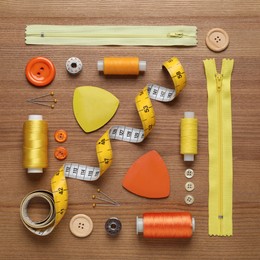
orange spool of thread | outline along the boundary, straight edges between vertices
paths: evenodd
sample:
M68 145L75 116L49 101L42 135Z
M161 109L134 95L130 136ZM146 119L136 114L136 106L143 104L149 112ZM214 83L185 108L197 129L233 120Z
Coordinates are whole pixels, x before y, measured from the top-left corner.
M98 61L97 65L98 71L103 71L104 75L139 75L139 72L143 71L143 73L146 69L146 61L140 61L138 57L105 57L103 61Z
M145 238L191 238L193 233L195 230L195 220L189 212L163 212L159 213L144 213L142 218L136 217L136 226L137 234L142 233Z

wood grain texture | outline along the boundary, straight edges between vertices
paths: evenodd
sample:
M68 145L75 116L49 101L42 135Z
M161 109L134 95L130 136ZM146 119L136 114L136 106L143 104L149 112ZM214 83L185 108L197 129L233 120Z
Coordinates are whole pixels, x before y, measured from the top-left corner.
M260 220L259 158L260 136L259 106L260 94L260 2L253 0L218 1L200 0L178 1L167 0L133 1L104 1L58 0L32 1L0 0L0 52L1 56L0 77L0 119L1 182L0 213L0 259L7 259L260 259ZM100 180L94 183L87 183L75 180L68 180L69 192L69 209L63 220L49 237L37 237L25 229L20 220L19 213L19 205L25 194L36 189L50 189L50 178L61 165L52 155L57 144L53 138L54 131L60 128L66 129L69 137L65 145L69 152L68 160L96 166L95 142L111 125L121 124L136 127L141 127L134 103L135 94L149 82L170 86L170 82L161 69L162 62L175 55L181 60L188 77L188 84L179 97L170 104L153 102L156 115L156 127L145 141L139 145L113 141L114 160L111 167ZM236 59L232 79L233 144L234 168L234 207L233 211L234 233L233 237L209 237L207 225L208 173L207 124L207 100L206 83L202 60L206 58L215 58L219 69L223 57ZM24 29L27 24L142 25L197 25L199 46L190 48L162 47L125 47L47 46L25 46L24 41ZM129 193L121 187L121 182L128 168L139 156L155 148L161 155L170 171L171 185L171 193L169 198L161 200L148 200ZM91 134L84 134L75 120L72 109L72 99L75 86L92 85L101 87L115 94L120 99L120 107L114 118L103 128ZM135 235L135 217L147 211L190 211L196 219L196 232L191 240L149 240ZM22 126L28 115L33 113L42 114L49 125L49 167L42 176L35 178L27 175L22 167ZM96 61L110 55L126 56L133 55L147 61L148 68L146 73L136 78L130 77L104 77L96 71ZM179 126L183 113L188 110L194 111L199 121L199 152L193 165L186 165L179 153ZM56 66L57 74L53 84L43 89L34 88L26 81L24 73L26 63L30 58L41 55L50 58ZM227 30L231 41L227 50L219 54L209 51L204 43L207 32L215 26ZM94 221L94 230L91 236L85 239L77 239L69 232L69 221L77 213L88 214ZM121 206L117 208L102 208L92 209L92 195L99 187L120 202ZM54 110L26 103L25 99L32 98L48 91L54 91L59 101ZM183 173L187 167L192 167L196 173L193 180L196 186L193 192L196 202L191 206L186 206L184 202L186 180ZM112 239L105 234L104 222L111 216L116 216L122 221L123 227L119 237ZM84 69L78 77L72 79L65 70L65 61L72 56L80 57L84 65Z

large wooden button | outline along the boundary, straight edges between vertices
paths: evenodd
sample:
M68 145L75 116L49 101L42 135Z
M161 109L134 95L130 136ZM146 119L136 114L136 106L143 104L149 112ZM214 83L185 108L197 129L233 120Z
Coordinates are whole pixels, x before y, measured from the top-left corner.
M212 28L208 33L206 37L206 44L209 49L215 52L220 52L224 50L228 47L229 43L229 37L227 33L222 29L218 28Z
M93 223L90 217L86 215L82 214L77 214L71 219L70 224L70 229L73 235L77 236L78 237L86 237L91 234L91 233L93 229Z

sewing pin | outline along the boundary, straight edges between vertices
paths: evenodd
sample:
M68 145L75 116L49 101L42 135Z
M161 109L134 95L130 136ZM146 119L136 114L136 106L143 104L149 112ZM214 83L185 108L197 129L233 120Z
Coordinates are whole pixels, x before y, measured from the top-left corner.
M59 101L56 99L52 99L54 100L28 100L28 102L35 103L48 102L58 103L57 102Z
M95 199L110 203L110 204L117 205L119 204L113 202L110 200L96 196L97 195L92 195L92 199Z
M54 109L54 105L52 103L52 105L38 102L36 101L32 102L30 103L32 103L44 106L51 107L53 109Z
M118 202L114 200L105 193L100 190L102 189L97 189L97 193L98 192L105 196L106 197L115 204L119 204L118 205L120 204Z
M96 206L107 207L113 206L112 207L116 206L120 206L118 203L117 205L113 204L109 203L111 204L96 203L93 203L92 206L94 209Z
M45 94L41 96L34 98L26 100L29 101L35 100L49 96L54 96L54 92L53 91L47 94Z

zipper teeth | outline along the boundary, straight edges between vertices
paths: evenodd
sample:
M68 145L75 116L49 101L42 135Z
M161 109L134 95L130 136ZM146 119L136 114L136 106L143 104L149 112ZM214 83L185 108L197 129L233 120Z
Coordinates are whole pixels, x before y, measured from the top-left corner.
M73 38L138 38L186 38L184 37L191 38L196 38L196 36L195 35L191 35L180 33L175 33L173 32L165 34L152 34L148 35L144 34L97 34L77 33L59 33L61 32L53 33L47 33L44 32L40 33L28 33L27 36L38 37L43 37L41 38L48 37L54 37L59 38L57 37L66 38L66 37Z
M219 166L219 211L219 215L218 217L220 225L220 234L222 234L222 230L223 210L223 132L222 113L222 78L217 80L221 80L219 84L220 84L220 88L218 91L218 135L219 135L218 139L219 141L218 146ZM221 77L223 76L219 74L217 76Z
M197 46L197 27L193 26L81 26L63 25L59 26L55 25L27 25L25 32L25 40L26 44L64 45L134 45L157 46Z

